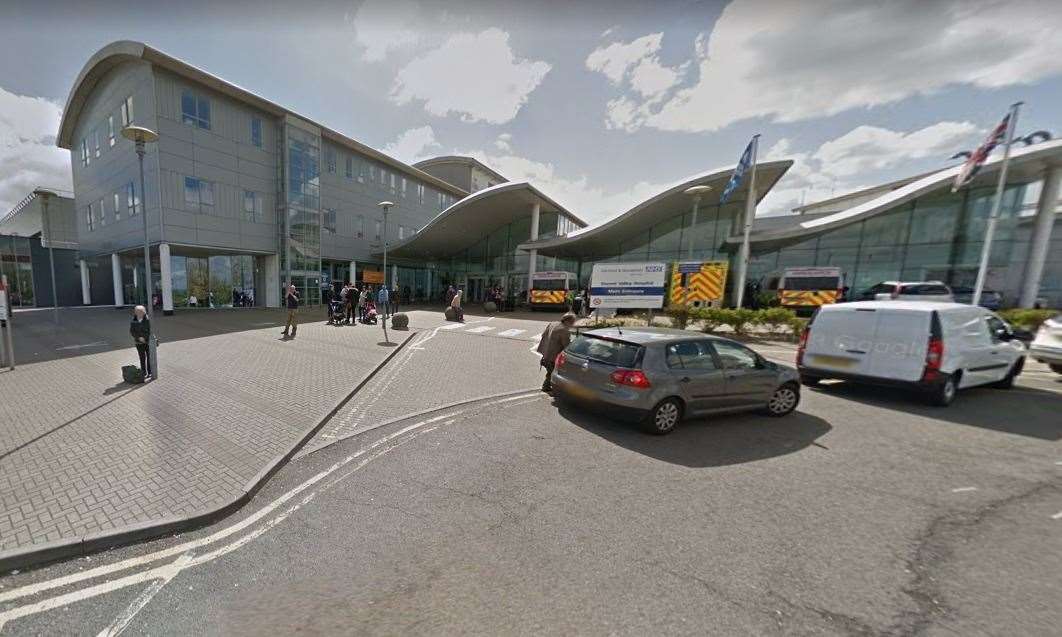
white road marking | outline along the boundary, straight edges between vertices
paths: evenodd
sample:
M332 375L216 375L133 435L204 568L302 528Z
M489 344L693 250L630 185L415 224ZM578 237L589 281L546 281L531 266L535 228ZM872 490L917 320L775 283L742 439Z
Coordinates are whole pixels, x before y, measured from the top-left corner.
M108 344L103 341L92 342L92 343L64 346L55 348L56 351L73 350L77 350L85 348L104 346Z
M97 637L115 637L124 631L138 612L144 608L159 591L177 575L191 561L192 553L186 553L177 558L173 564L174 570L167 576L161 577L153 582L137 596L124 612L118 615L110 625L99 633Z
M467 329L466 332L471 333L481 333L489 331L495 328L492 326L478 326L480 327L475 327Z
M445 325L435 329L444 329L448 330L457 329L464 327L464 323L452 323L454 324Z
M497 336L506 337L514 337L525 332L527 330L519 329L510 329L498 333Z
M542 335L541 333L536 336L532 338L532 344L529 350L532 355L538 358L541 358L541 354L537 350Z
M951 490L952 493L956 493L976 491L978 490L977 487L963 487L957 488Z
M1062 511L1051 516L1051 518L1055 520L1062 519Z
M0 594L0 602L10 601L152 563L175 555L188 554L170 563L34 603L12 608L0 613L0 630L11 620L62 607L130 586L161 579L170 580L185 569L212 561L253 541L314 499L318 492L311 492L298 502L246 535L212 551L192 558L190 551L208 546L249 527L308 489L358 458L407 434L412 435L373 454L356 464L352 470L340 476L322 488L326 490L378 458L411 440L436 428L430 427L421 431L417 430L443 419L449 419L446 424L454 422L457 416L472 408L467 408L417 422L381 438L305 481L241 521L203 538L111 564L24 586ZM534 394L527 393L497 400L487 404L498 404L526 398ZM133 606L137 606L135 601L111 626L117 625ZM146 599L145 605L162 586L158 586Z

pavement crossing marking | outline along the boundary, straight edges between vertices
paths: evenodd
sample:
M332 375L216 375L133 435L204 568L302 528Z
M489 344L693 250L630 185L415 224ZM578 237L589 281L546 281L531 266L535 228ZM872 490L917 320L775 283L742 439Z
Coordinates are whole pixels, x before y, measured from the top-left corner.
M955 488L950 491L953 493L959 493L964 492L977 491L977 487L962 487L958 488Z
M526 331L522 329L510 329L498 333L497 336L506 337L514 337Z
M477 327L470 328L465 332L472 333L481 333L495 329L493 326L479 326Z
M443 329L447 330L458 329L464 327L464 323L453 323L455 324L441 326L436 329Z

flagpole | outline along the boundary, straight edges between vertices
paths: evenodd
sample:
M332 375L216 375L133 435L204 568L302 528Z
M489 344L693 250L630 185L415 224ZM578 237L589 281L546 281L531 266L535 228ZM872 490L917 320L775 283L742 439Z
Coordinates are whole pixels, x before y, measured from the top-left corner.
M972 299L972 306L979 306L987 273L991 251L991 246L998 218L1000 214L1008 169L1010 152L1019 111L1022 102L1018 102L1012 105L1006 133L1006 143L994 200L988 222Z
M751 166L751 173L749 181L749 190L743 222L743 238L739 255L738 272L738 279L736 283L736 302L735 307L739 308L743 306L745 285L750 254L750 234L755 215L757 197L756 190L756 174L759 133L752 137Z

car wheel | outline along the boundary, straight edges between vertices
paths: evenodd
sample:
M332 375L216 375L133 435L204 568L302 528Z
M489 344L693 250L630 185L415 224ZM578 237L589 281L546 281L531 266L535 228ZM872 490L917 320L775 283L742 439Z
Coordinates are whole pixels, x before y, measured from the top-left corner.
M1002 379L992 384L993 388L1008 389L1013 387L1016 378L1021 372L1023 368L1024 359L1018 359L1012 367L1006 376Z
M946 378L944 382L932 389L929 395L929 399L930 403L936 406L949 406L955 398L958 390L956 375L951 375Z
M683 410L681 402L674 398L667 398L656 405L650 413L644 422L645 429L650 433L657 435L663 435L671 432L677 425L681 421Z
M802 375L800 377L800 383L805 386L814 387L819 385L822 379L818 377Z
M772 395L767 404L766 413L773 417L779 417L787 415L795 409L799 403L800 397L798 387L794 384L788 383L777 388Z
M1049 368L1056 373L1061 374L1062 374L1062 364L1049 364Z

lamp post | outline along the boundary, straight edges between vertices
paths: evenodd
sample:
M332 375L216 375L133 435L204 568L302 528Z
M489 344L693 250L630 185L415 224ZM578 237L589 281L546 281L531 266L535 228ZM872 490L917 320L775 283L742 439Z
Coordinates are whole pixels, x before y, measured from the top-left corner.
M121 129L122 136L134 142L139 164L140 198L144 233L145 287L147 303L145 307L148 319L152 318L153 297L152 283L151 260L146 205L144 167L145 144L157 141L159 136L156 132L144 127L131 125ZM155 335L152 331L152 337L148 339L148 345L150 366L153 377L157 380L159 376ZM134 213L136 201L134 197Z
M711 191L711 187L706 185L695 185L685 190L684 194L693 198L693 204L690 231L690 237L688 251L688 260L693 262L694 246L694 232L697 220L701 198L706 194ZM683 295L684 293L683 304L684 308L688 306L689 288L688 284L689 273L682 273Z
M44 189L36 189L33 194L40 197L42 205L42 216L44 235L48 243L52 298L53 304L53 321L58 326L59 320L54 260L54 239L52 235L50 219L48 205L49 207L50 198L54 193Z
M390 304L390 296L391 292L388 286L387 256L388 238L388 216L390 208L395 205L392 201L384 201L378 202L378 206L382 209L383 219L383 268L384 286L388 291L388 304ZM387 308L384 308L381 320L385 335L385 342L389 342L386 329L387 313Z

